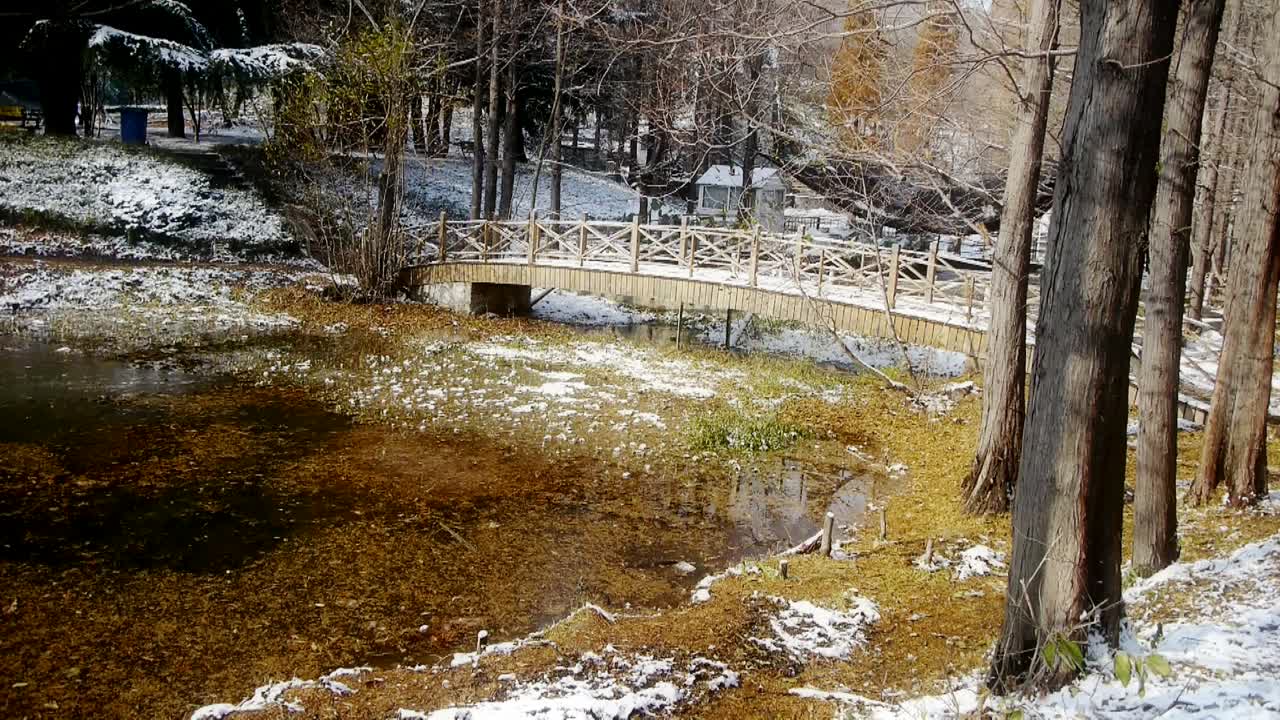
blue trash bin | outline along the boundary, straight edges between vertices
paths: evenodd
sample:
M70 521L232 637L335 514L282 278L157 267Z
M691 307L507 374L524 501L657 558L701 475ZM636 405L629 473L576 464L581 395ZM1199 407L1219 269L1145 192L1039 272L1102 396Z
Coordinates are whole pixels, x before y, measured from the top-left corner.
M147 132L148 110L139 108L122 108L120 112L121 116L121 139L124 144L143 145L147 144Z

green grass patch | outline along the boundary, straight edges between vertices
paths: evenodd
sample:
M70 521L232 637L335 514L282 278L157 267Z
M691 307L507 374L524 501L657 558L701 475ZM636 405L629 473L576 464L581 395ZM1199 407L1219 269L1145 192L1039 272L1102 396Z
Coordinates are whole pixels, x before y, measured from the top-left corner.
M769 452L788 449L799 440L812 436L812 430L806 427L781 420L776 415L760 416L747 416L733 411L724 410L692 419L690 442L692 448L701 451L721 451L725 450L755 453Z

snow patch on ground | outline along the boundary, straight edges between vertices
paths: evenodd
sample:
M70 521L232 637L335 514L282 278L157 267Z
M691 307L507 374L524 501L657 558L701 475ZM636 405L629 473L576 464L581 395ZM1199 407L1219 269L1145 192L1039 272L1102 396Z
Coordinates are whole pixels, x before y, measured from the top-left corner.
M282 217L251 191L234 188L214 188L206 175L151 152L114 143L83 140L64 141L42 138L22 141L0 141L0 208L17 212L42 212L122 233L138 232L215 248L231 244L241 248L276 250L292 242Z
M762 325L754 316L733 320L731 328L731 343L734 348L749 351L808 357L818 362L846 366L857 365L825 329L784 325L776 327L767 321ZM954 377L964 374L968 367L968 358L961 353L920 346L907 346L907 356L913 369L922 374L938 377ZM899 347L892 340L841 334L842 342L861 362L878 369L901 365L903 356ZM700 324L698 332L700 341L713 344L723 342L725 327L724 320L710 320Z
M1242 547L1228 556L1189 563L1178 563L1134 585L1124 593L1130 623L1121 640L1121 649L1136 659L1159 654L1173 669L1168 678L1148 672L1142 693L1135 678L1126 685L1117 678L1110 653L1091 646L1088 672L1073 684L1043 697L990 698L982 694L980 673L964 679L949 692L891 703L868 699L845 692L798 687L800 696L837 702L848 708L849 716L877 720L918 720L924 718L948 718L977 713L981 700L994 716L1019 710L1027 717L1063 720L1074 718L1159 718L1214 720L1280 717L1280 639L1280 535ZM1153 601L1165 592L1195 595L1196 602L1173 610L1153 608ZM1280 501L1280 493L1273 493L1266 502L1273 505Z
M305 709L296 703L285 699L285 693L294 690L316 688L328 689L334 696L345 696L356 692L349 686L337 678L357 677L374 669L372 667L338 668L314 681L294 678L288 681L269 684L258 688L250 697L237 704L225 703L212 704L199 708L190 716L190 720L219 720L235 714L267 711L269 709L279 707L291 712L301 712Z
M38 265L34 268L0 277L0 306L18 313L73 311L125 311L139 318L187 320L207 326L226 327L256 326L264 328L289 326L296 322L288 316L255 312L237 294L238 289L248 293L282 285L303 282L302 274L265 271L232 270L209 267L142 267L94 270L74 269L67 271ZM110 319L122 322L125 313L115 312Z
M607 299L557 290L552 290L532 309L532 316L538 319L576 325L593 326L625 325L647 323L655 320L655 314L623 307L619 304ZM534 289L535 296L542 289Z
M850 594L847 598L849 609L842 611L825 608L806 601L792 601L780 598L769 598L781 608L769 621L774 638L752 638L751 640L764 649L776 653L784 653L799 661L814 657L829 659L847 659L853 651L866 643L866 629L881 619L876 603L864 597Z

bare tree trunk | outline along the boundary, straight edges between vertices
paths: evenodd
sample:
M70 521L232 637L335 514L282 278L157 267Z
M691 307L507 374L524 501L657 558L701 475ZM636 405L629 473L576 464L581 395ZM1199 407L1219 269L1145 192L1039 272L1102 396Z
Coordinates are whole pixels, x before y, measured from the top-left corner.
M1022 97L1015 134L991 281L991 315L987 335L987 363L984 370L982 427L973 468L963 483L964 505L967 513L990 514L1007 512L1016 482L1021 453L1025 407L1026 347L1028 275L1049 105L1056 66L1051 51L1057 46L1060 0L1035 0L1028 17L1026 51L1042 55L1024 60L1024 84L1026 95Z
M427 102L427 110L425 115L426 133L426 153L433 157L439 157L441 148L440 125L441 103L439 80L435 80L430 84ZM419 110L421 113L421 98L419 98Z
M1013 548L1002 633L993 655L990 682L998 690L1010 690L1031 677L1056 685L1076 672L1064 663L1046 668L1041 648L1053 637L1063 636L1082 643L1091 624L1114 646L1122 613L1120 565L1130 353L1141 278L1141 247L1156 186L1159 132L1171 52L1177 5L1159 0L1081 0L1081 32L1065 126L1062 164L1058 175L1033 368L1031 390L1013 512Z
M1204 295L1206 303L1223 292L1220 287L1226 276L1227 264L1227 252L1229 248L1236 216L1235 198L1238 187L1237 166L1248 158L1246 146L1248 129L1244 114L1239 114L1229 125L1226 139L1225 154L1218 166L1218 186L1214 204L1215 218L1212 223L1213 237L1209 242L1209 266ZM1243 94L1236 99L1245 99Z
M185 138L184 102L181 76L176 71L166 71L164 78L164 86L166 99L167 121L167 131L169 137L180 138Z
M481 59L485 57L485 32L486 24L481 17L484 4L484 0L477 0L476 57L473 91L472 116L472 161L473 165L472 176L473 183L471 199L470 215L473 220L481 218L484 210L485 154L483 115L483 101L485 85L485 69Z
M1139 429L1137 439L1137 469L1134 504L1133 569L1146 576L1174 562L1178 556L1176 483L1178 398L1190 228L1199 157L1195 139L1200 137L1206 96L1225 0L1197 0L1184 4L1181 41L1170 72L1157 195L1152 209L1149 237L1149 264L1145 324L1138 380Z
M755 116L757 109L757 86L765 57L761 54L747 61L747 77L748 83L744 122L747 126L747 134L743 143L743 169L742 192L738 214L740 220L749 220L755 207L755 195L757 191L753 184L753 177L756 157L759 149L759 133L757 120Z
M422 105L422 97L416 90L409 93L407 100L412 140L415 151L422 153L428 153L431 147L429 137L424 137Z
M1202 316L1206 293L1206 281L1211 259L1211 241L1215 215L1215 205L1220 175L1218 167L1227 158L1227 147L1225 141L1226 121L1231 103L1230 85L1224 81L1219 100L1208 114L1212 123L1202 142L1204 149L1203 157L1208 160L1200 172L1200 182L1193 211L1194 215L1191 246L1192 266L1189 281L1190 298L1186 313L1190 318L1199 320Z
M452 124L454 109L452 103L446 102L442 108L440 116L440 134L441 144L437 156L444 157L448 155L451 140Z
M503 128L502 178L498 209L498 217L505 219L510 219L512 209L517 156L520 154L519 137L521 129L517 96L515 62L512 58L508 64L506 95L506 107Z
M1204 136L1200 158L1204 166L1199 176L1201 180L1193 207L1193 222L1191 248L1193 265L1190 278L1190 298L1187 315L1196 320L1201 319L1207 294L1206 282L1211 262L1213 229L1220 218L1220 208L1216 208L1222 176L1220 169L1228 164L1233 145L1226 136L1231 126L1228 120L1235 95L1234 87L1235 73L1226 71L1222 76L1220 91L1212 109L1208 113L1212 123ZM1227 30L1226 41L1234 43L1240 34L1240 0L1227 0L1225 14L1220 25Z
M1195 502L1210 502L1225 477L1229 478L1228 499L1235 506L1255 503L1266 488L1265 441L1273 362L1277 283L1280 279L1280 42L1266 45L1261 59L1260 92L1250 143L1251 159L1240 179L1244 191L1233 236L1229 292L1226 310L1224 340L1209 417L1206 426L1199 474L1188 496ZM1263 37L1280 37L1280 6L1271 4L1262 13Z
M483 213L486 218L493 217L497 203L498 151L500 140L499 111L500 92L499 83L499 49L501 38L501 18L505 10L503 0L493 0L491 11L493 16L489 76L489 95L487 139Z

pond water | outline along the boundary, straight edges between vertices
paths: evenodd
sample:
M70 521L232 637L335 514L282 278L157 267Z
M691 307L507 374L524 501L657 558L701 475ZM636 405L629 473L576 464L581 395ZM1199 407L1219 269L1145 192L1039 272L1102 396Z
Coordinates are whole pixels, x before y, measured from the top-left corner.
M587 602L658 609L682 602L701 576L805 538L828 508L843 525L859 519L878 478L860 466L815 468L787 460L734 474L692 463L677 472L640 478L588 456L558 455L469 433L408 432L352 422L298 388L257 386L226 376L187 372L172 363L126 363L8 338L0 355L0 615L0 717L27 716L180 717L201 704L237 697L268 679L314 676L340 665L427 662L470 645L481 628L500 638L521 635ZM681 560L697 566L692 574L678 572Z

